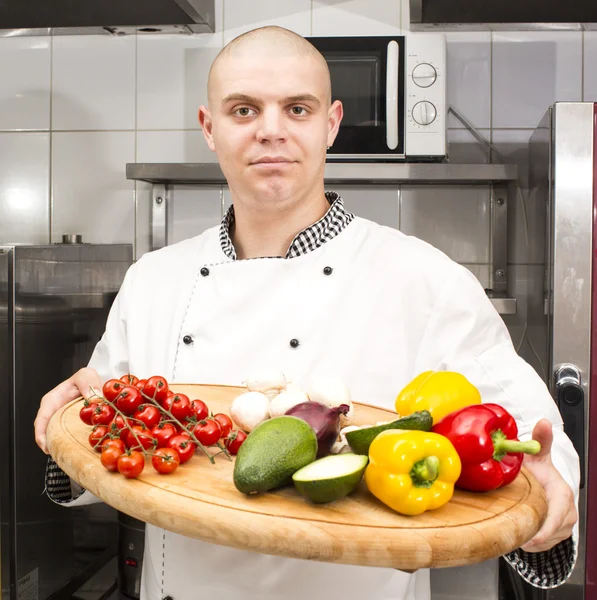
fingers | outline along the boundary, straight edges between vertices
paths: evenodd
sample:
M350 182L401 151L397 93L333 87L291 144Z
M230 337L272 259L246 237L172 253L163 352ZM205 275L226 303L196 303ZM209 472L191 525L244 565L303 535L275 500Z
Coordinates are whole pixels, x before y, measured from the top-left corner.
M522 546L523 550L529 552L540 552L548 550L560 542L570 537L573 527L577 520L578 516L574 500L574 496L569 486L562 479L562 482L553 486L549 490L545 489L548 502L548 511L547 518L538 532L528 543Z
M541 449L539 453L535 455L536 459L550 455L553 438L553 434L552 425L550 421L544 418L537 422L533 430L532 439L538 441L541 445Z
M82 395L86 397L92 394L90 387L94 388L101 394L101 381L96 371L90 368L85 368L80 370L70 378L62 382L52 390L43 396L34 424L35 441L40 448L44 453L48 454L46 432L49 421L56 411L66 404Z
M101 395L102 385L101 380L97 372L93 368L86 367L76 372L71 378L80 395L87 399L88 398L96 393Z

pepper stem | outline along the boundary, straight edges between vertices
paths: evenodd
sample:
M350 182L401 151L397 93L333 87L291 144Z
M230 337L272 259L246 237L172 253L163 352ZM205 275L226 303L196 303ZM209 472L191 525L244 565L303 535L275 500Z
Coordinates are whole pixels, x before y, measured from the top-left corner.
M414 464L411 470L410 475L414 485L417 487L424 487L429 488L438 477L440 462L437 456L432 455Z
M532 455L536 454L541 450L541 446L539 442L535 440L532 440L524 442L508 439L504 433L500 430L496 430L491 436L493 441L494 449L493 459L499 461L508 453L523 453Z

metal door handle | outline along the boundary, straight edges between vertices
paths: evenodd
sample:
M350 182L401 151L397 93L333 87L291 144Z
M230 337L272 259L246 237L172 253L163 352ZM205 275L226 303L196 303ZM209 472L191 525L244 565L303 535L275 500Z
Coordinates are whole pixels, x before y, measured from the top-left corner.
M581 375L579 370L575 365L566 364L558 366L555 375L556 401L564 423L564 430L572 442L579 456L580 462L580 487L583 488L585 483L585 445L584 441L585 431L585 420L584 391L581 384Z

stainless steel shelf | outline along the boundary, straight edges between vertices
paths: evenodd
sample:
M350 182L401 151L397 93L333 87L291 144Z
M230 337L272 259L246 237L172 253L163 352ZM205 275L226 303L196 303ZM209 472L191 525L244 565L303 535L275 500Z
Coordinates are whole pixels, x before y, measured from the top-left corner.
M405 183L458 184L479 184L506 183L516 181L518 172L516 165L491 164L415 163L327 163L325 170L325 183L348 185L371 184L386 185ZM144 181L155 184L188 184L217 185L226 184L226 180L218 163L127 163L126 168L127 179Z

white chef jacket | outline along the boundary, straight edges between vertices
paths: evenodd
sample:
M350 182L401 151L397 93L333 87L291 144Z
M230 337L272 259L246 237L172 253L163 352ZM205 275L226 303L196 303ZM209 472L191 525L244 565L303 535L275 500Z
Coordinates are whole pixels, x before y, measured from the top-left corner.
M105 332L89 363L104 380L130 372L141 378L162 374L169 382L240 385L249 374L264 367L281 369L297 386L304 388L316 373L335 374L347 384L354 400L393 409L396 395L415 376L425 370L449 370L461 372L479 389L484 402L498 402L516 417L521 439L529 439L535 422L546 416L554 425L553 462L578 497L579 459L563 428L559 413L541 378L514 350L508 331L477 280L471 273L425 242L357 217L336 237L299 257L233 260L224 253L215 227L194 238L145 255L129 269L109 316ZM168 597L179 600L231 595L248 600L341 600L363 598L370 600L427 600L429 596L429 570L409 574L392 569L343 565L270 556L219 546L172 533L147 524L141 600L158 600ZM88 491L71 505L94 501Z

